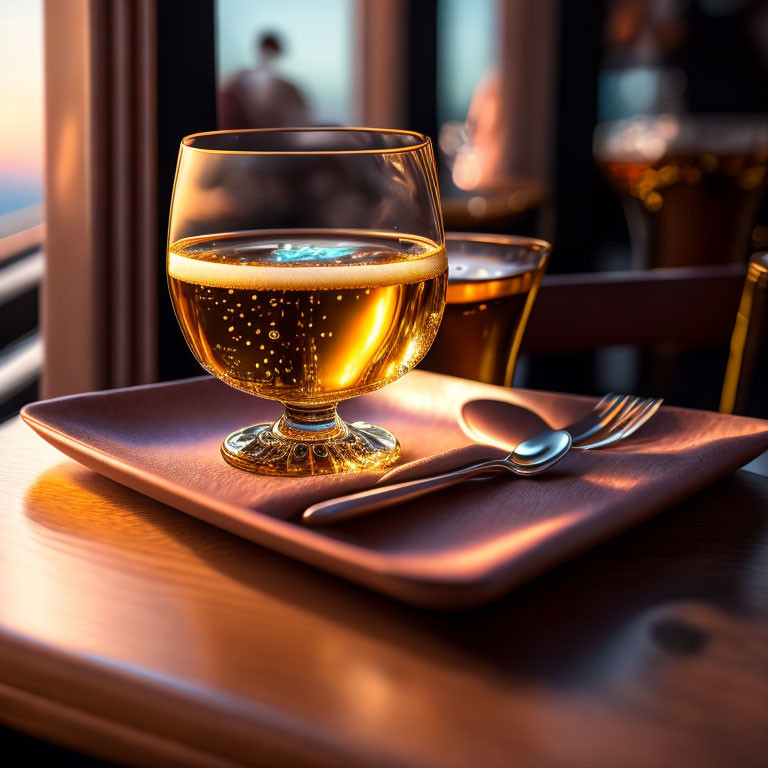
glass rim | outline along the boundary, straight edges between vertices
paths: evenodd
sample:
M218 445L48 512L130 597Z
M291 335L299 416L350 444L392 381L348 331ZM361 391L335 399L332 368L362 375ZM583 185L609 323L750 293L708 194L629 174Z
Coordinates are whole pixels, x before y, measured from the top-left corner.
M431 146L431 141L429 137L419 132L401 129L393 129L347 126L297 126L293 127L222 130L198 132L184 136L181 141L182 148L202 153L228 155L285 156L338 155L370 155L393 154L416 151ZM355 134L408 137L415 139L414 143L391 147L343 149L229 149L194 146L196 140L221 136L248 135L278 135L292 133L334 133L351 135Z
M446 247L449 241L482 243L506 246L522 247L527 248L533 251L543 251L548 254L552 249L551 243L542 239L523 236L485 233L445 231L445 235Z
M659 160L668 150L710 154L765 152L768 147L768 114L761 113L691 112L687 113L644 113L597 123L593 130L592 153L601 161L637 158L643 162Z
M595 128L607 128L634 123L653 123L673 119L681 124L698 126L702 125L745 126L758 126L762 127L768 125L768 113L762 112L725 112L704 111L700 112L642 112L618 118L596 121Z

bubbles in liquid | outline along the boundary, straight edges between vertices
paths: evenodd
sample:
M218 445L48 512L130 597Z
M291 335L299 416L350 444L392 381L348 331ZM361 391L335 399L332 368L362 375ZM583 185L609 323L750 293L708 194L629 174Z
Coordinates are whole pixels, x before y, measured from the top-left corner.
M171 247L168 262L169 286L188 343L203 366L232 385L258 395L297 402L328 402L375 389L409 370L420 359L437 331L445 289L447 261L444 250L427 241L397 237L355 235L355 243L334 248L328 241L301 247L275 249L267 237L242 234L182 240ZM213 302L223 300L223 293L238 309L227 313L228 323L221 323L221 310L212 314Z

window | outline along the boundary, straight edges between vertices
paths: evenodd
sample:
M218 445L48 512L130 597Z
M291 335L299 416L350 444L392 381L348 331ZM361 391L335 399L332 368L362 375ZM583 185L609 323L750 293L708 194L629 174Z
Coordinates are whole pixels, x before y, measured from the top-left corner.
M0 6L0 101L3 105L0 126L0 215L40 202L42 198L43 108L42 0L5 0Z
M355 122L354 83L355 61L354 0L259 0L219 0L216 4L216 53L221 127L239 128L286 124L349 124ZM260 84L270 75L289 85L305 104L306 112L280 108L269 95L260 96ZM242 103L229 109L221 100L221 92ZM292 91L286 86L279 93L278 102L292 101Z
M38 333L38 290L43 271L42 238L43 150L43 35L42 0L5 0L0 6L0 101L3 105L0 122L0 420L16 411L20 405L36 396L38 379L42 363L42 347Z
M496 0L440 0L438 7L438 69L437 98L438 122L441 126L450 121L458 121L462 123L466 120L472 98L478 86L497 64L497 35L498 21Z

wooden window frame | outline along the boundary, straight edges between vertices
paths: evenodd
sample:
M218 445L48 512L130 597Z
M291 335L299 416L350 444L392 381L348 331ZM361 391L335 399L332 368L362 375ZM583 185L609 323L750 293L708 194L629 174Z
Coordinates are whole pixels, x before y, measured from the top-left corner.
M214 0L45 0L46 178L47 265L42 297L42 331L46 352L41 393L47 397L193 375L199 370L181 340L165 287L166 215L180 139L187 133L216 128L214 33ZM429 110L419 114L424 125L414 126L419 89L409 87L417 68L429 82L436 74L407 54L419 15L436 10L434 0L356 0L358 72L356 87L360 123L378 127L415 127L430 131ZM528 74L549 55L533 25L547 23L548 15L522 0L500 0L504 21L500 32L505 39L523 24L533 42L525 50ZM526 90L516 81L504 86L510 93L510 113L521 119L515 105L531 110L531 101L548 89L541 77ZM195 49L194 72L177 51ZM535 156L547 156L547 146L541 145ZM546 9L554 7L555 0L541 0Z

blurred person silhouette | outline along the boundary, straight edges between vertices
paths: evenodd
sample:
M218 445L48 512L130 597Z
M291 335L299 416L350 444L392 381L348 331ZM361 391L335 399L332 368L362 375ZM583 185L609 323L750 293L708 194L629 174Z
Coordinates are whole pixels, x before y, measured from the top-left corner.
M219 92L219 120L221 129L233 129L302 126L309 124L309 116L306 101L296 85L278 76L274 63L284 50L279 37L271 31L255 36L256 67L240 70L227 80Z

